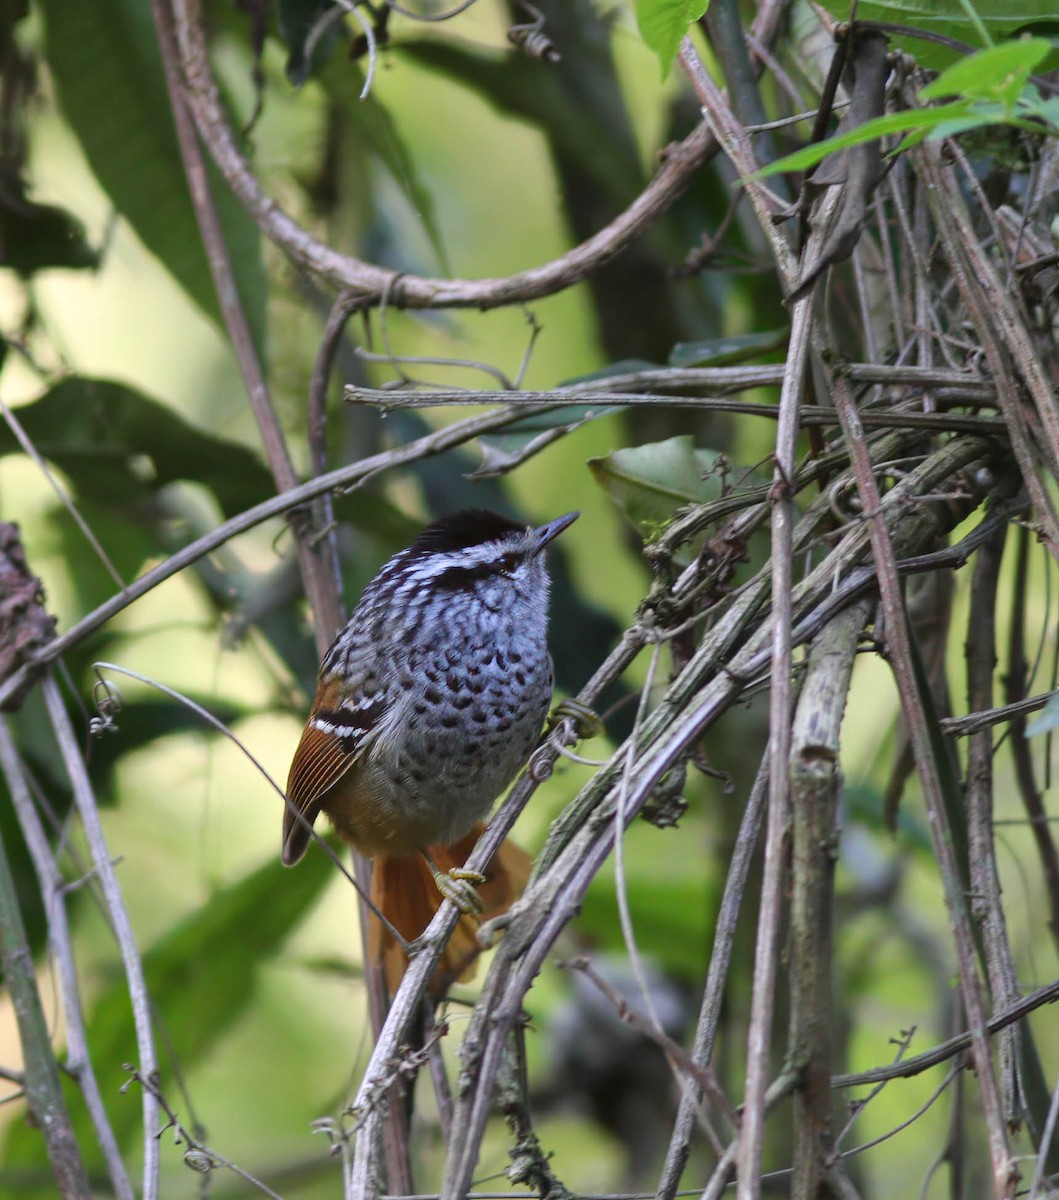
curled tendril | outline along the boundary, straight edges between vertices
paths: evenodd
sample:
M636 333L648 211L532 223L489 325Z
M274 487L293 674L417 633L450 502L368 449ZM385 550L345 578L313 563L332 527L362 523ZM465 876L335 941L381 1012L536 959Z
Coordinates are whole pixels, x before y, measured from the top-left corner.
M98 715L89 719L89 728L90 736L97 737L107 732L113 733L119 730L115 719L123 706L120 691L100 674L97 669L95 683L93 687L93 699Z
M452 19L470 8L478 0L463 0L452 8L440 13L419 13L405 7L396 0L386 0L387 7L400 14L413 20L424 22L439 22Z
M561 56L553 41L544 30L545 18L543 13L527 0L518 0L519 4L533 19L529 22L512 25L507 32L508 40L514 45L521 48L528 56L553 64L561 62Z
M527 765L527 769L530 776L536 783L543 783L551 777L553 769L552 747L546 742L532 754Z
M218 1165L209 1154L198 1148L190 1148L183 1154L183 1161L190 1169L199 1173L206 1174L213 1170Z

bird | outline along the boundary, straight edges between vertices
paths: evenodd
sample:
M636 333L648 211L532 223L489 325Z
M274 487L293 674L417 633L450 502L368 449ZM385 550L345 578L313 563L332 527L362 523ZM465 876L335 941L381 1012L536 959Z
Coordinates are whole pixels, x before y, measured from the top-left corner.
M553 690L553 667L547 644L549 578L543 551L580 515L573 511L540 526L527 525L480 507L442 515L381 567L322 660L314 701L289 771L281 862L291 867L305 855L318 814L326 813L339 836L372 860L371 900L407 944L419 937L445 898L455 899L464 914L444 952L430 988L437 995L472 972L476 955L475 920L505 913L528 881L530 858L507 839L483 876L469 877L463 866L496 799L526 762L542 734ZM380 962L392 997L406 968L405 946L378 918L370 918L368 957Z

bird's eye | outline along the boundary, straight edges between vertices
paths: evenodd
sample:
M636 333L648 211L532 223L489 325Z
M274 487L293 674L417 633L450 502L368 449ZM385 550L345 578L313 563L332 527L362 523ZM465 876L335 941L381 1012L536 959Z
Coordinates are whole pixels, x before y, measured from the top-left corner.
M503 575L510 575L517 565L518 561L518 557L513 554L504 554L497 562L497 568L499 573Z

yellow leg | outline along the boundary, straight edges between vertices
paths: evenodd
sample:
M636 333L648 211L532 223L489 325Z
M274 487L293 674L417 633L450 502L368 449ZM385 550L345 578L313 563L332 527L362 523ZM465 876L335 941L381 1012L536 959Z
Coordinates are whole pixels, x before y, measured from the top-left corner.
M436 885L444 898L452 901L462 914L480 916L484 910L484 904L475 886L486 882L486 875L461 868L452 868L447 873L440 870L425 852L423 856L430 868Z
M605 726L600 716L587 706L572 698L568 698L559 702L553 709L548 719L547 727L552 730L563 718L569 718L574 721L578 736L585 739L600 736L605 732Z

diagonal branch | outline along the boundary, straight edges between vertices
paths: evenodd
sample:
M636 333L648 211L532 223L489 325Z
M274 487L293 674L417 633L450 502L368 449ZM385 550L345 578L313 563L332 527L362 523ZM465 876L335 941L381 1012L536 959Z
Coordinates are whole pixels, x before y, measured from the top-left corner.
M150 1079L157 1070L149 997L142 963L113 862L107 847L98 808L78 742L54 677L49 674L42 683L45 704L90 849L94 870L98 878L124 966L135 1027L141 1074ZM159 1184L158 1104L154 1096L145 1090L142 1097L144 1139L143 1200L157 1200Z
M0 838L0 963L17 1022L25 1066L23 1084L31 1116L43 1134L54 1176L64 1200L83 1200L91 1191L63 1093L59 1070L52 1046L47 1022L38 989L35 971L7 853ZM5 740L0 741L0 750L7 750L7 731L4 725ZM8 767L8 754L4 753L4 769Z
M40 818L29 792L18 751L6 721L0 718L0 762L11 799L35 870L47 920L49 943L57 964L62 998L69 1065L80 1086L117 1200L134 1200L134 1195L113 1130L110 1124L91 1060L66 910L63 877L56 863Z
M68 630L37 650L27 663L0 683L0 709L20 692L35 673L98 629L129 605L232 538L329 492L343 489L351 490L378 474L452 449L478 436L495 431L519 419L522 413L516 408L506 408L459 422L428 434L405 445L335 469L279 494L233 517L145 573L116 595L84 617Z
M997 1196L1013 1197L1018 1173L1008 1149L987 1033L984 999L976 966L974 938L961 877L955 855L933 743L916 676L902 593L896 569L894 546L884 521L878 487L865 447L864 434L847 380L835 375L831 380L832 392L852 454L858 492L869 521L873 556L877 571L889 653L897 682L903 713L923 791L934 852L942 878L957 957L962 996L971 1029L972 1047L987 1128Z

